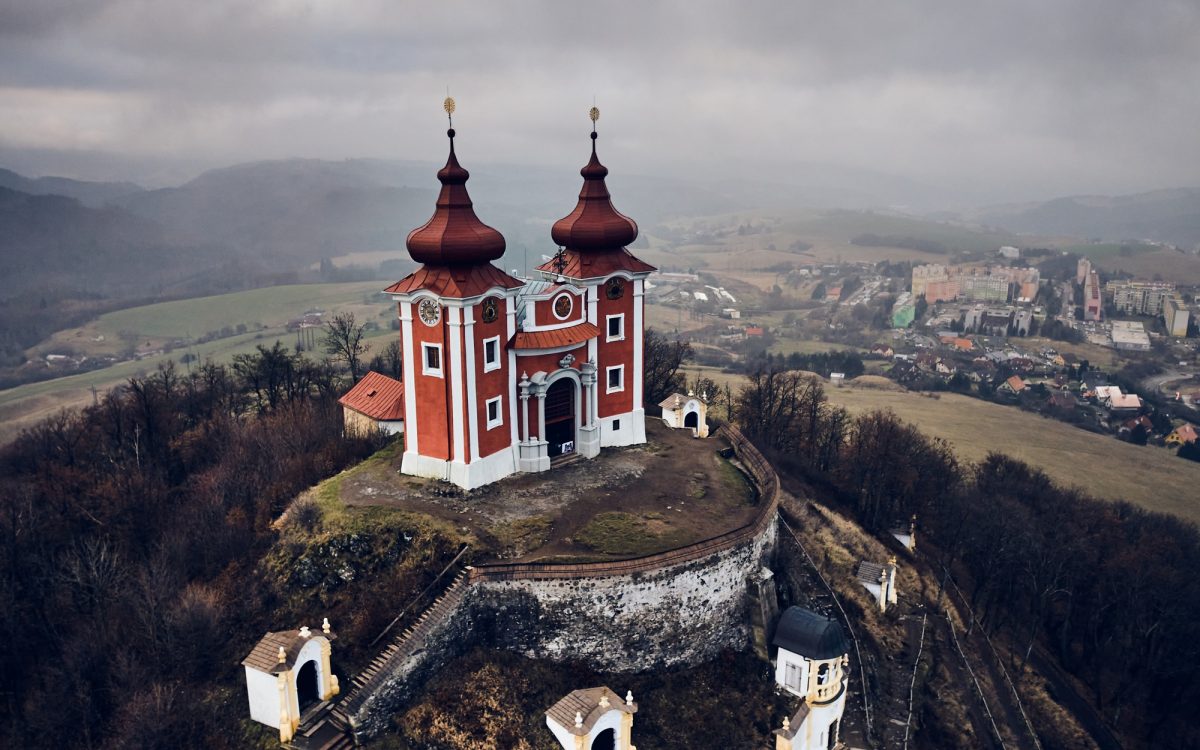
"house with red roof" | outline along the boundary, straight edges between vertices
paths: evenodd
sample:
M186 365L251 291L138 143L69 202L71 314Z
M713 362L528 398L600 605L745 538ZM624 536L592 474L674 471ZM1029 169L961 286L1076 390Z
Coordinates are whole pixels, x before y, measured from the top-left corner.
M404 433L404 383L372 371L340 398L339 403L343 409L343 427L345 434L363 436L379 432L391 435Z
M1193 425L1188 422L1174 429L1165 439L1165 444L1169 446L1179 446L1188 443L1194 443L1197 439L1198 435L1197 431Z

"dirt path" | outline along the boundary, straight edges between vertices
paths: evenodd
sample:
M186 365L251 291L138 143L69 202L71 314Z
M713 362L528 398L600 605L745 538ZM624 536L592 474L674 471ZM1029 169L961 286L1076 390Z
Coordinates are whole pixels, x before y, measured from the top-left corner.
M659 419L647 419L647 444L605 450L595 459L574 458L543 474L518 474L468 493L447 483L399 474L400 456L367 462L343 474L338 483L339 499L348 506L393 508L433 516L470 531L482 542L480 552L489 560L529 561L550 559L591 560L619 559L657 552L709 538L742 526L753 518L756 507L753 485L721 452L729 446L722 438L694 439L689 431L667 429Z

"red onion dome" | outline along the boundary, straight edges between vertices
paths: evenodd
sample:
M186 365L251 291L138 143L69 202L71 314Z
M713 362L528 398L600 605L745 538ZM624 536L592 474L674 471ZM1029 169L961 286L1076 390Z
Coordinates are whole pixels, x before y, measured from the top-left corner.
M470 174L457 161L454 149L455 130L451 129L447 133L450 139L450 152L446 165L436 174L442 186L436 205L435 213L427 223L409 233L406 243L409 253L414 260L424 264L447 265L478 264L498 259L503 255L506 245L504 238L499 232L480 221L473 211L473 204L465 186Z
M589 163L580 171L584 181L577 205L571 213L553 224L552 237L555 243L568 249L582 252L610 250L624 247L632 243L638 236L638 229L635 221L617 211L612 204L610 194L604 182L609 170L599 162L596 152L596 134L592 131L592 153Z

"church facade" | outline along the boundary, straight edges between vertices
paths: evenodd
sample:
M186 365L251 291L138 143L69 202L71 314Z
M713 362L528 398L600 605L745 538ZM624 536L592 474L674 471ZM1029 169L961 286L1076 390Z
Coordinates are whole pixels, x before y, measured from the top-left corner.
M465 185L470 174L458 164L451 127L449 158L437 175L442 186L433 217L407 237L408 252L422 267L385 290L397 302L403 358L403 473L446 480L470 490L518 472L546 471L555 457L576 453L592 459L604 448L645 443L642 381L644 284L653 267L637 259L625 248L637 238L637 223L615 210L605 183L608 170L598 160L594 127L591 158L581 172L584 181L575 210L554 224L550 235L561 250L530 279L516 279L493 264L505 252L504 236L478 219Z

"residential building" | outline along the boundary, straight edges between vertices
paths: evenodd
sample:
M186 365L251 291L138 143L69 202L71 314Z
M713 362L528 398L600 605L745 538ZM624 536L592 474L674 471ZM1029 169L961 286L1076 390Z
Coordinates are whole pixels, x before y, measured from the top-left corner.
M1154 316L1163 315L1164 301L1174 293L1175 288L1174 284L1163 282L1126 280L1124 281L1111 281L1106 284L1105 291L1112 299L1114 307L1123 314L1130 314Z
M928 302L951 301L958 299L979 301L1004 302L1010 300L1031 301L1036 297L1040 281L1040 272L1035 268L1015 268L998 265L972 265L945 266L938 264L913 267L912 276L912 293L914 298L924 297Z
M1164 300L1163 314L1168 336L1177 337L1185 337L1187 333L1190 315L1190 311L1179 296L1173 295Z
M1086 280L1093 269L1091 262L1087 257L1081 257L1077 263L1076 284L1082 285Z
M1102 299L1098 274L1095 270L1089 272L1084 283L1083 298L1083 310L1084 320L1094 322L1102 319Z

